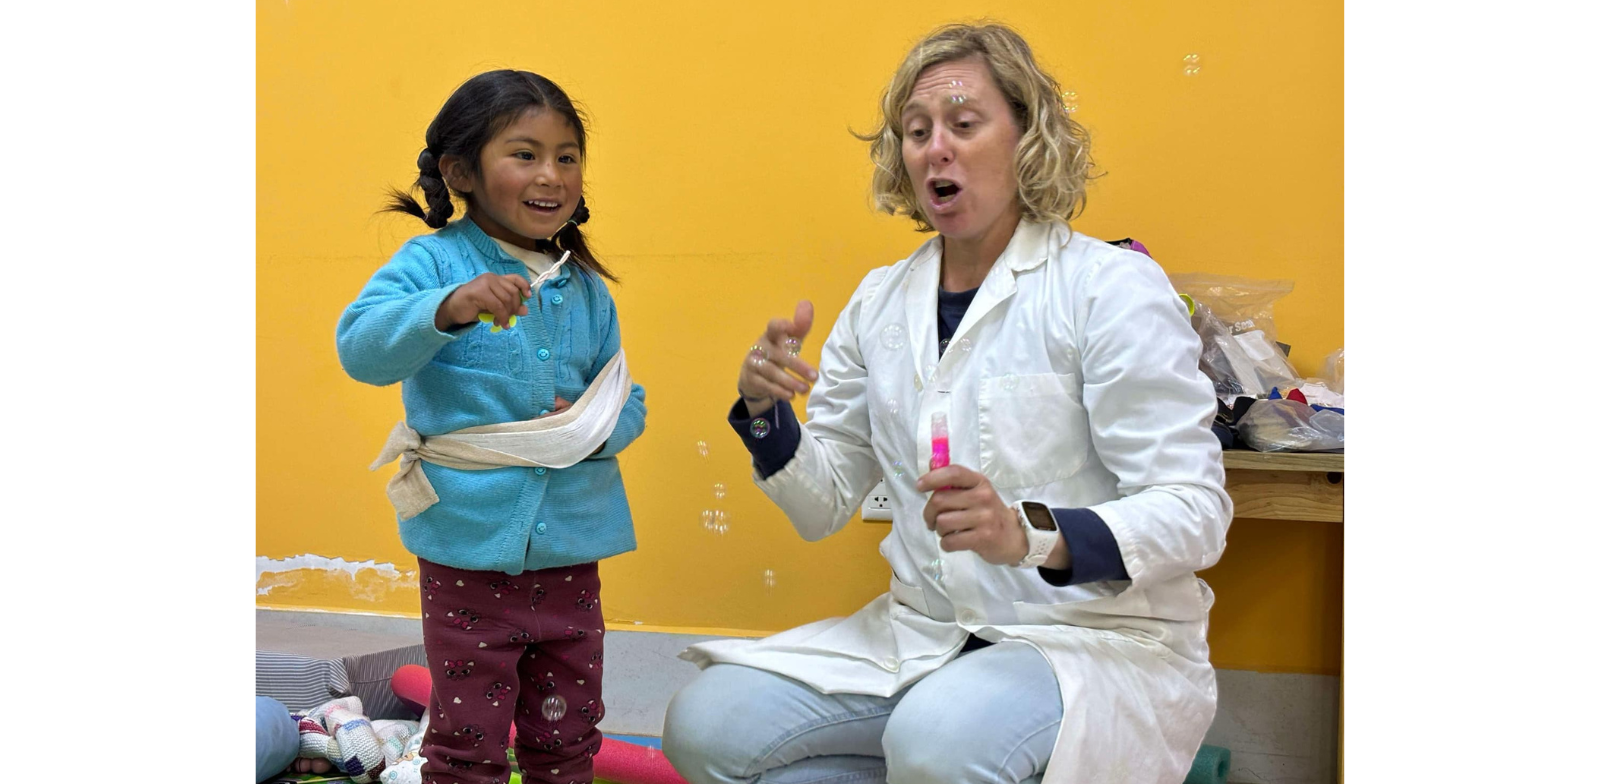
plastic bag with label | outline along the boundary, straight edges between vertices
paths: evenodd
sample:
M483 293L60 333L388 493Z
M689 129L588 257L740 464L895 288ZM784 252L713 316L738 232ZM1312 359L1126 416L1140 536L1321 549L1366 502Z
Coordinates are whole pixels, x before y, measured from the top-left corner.
M1234 335L1229 326L1216 317L1206 305L1196 302L1191 323L1202 339L1201 370L1212 380L1217 397L1231 407L1237 397L1264 397L1275 387L1283 389L1298 386L1298 378L1275 343L1265 344L1247 337Z
M1188 297L1191 304L1191 322L1203 342L1201 368L1214 383L1218 398L1231 407L1239 396L1258 398L1266 396L1274 387L1285 389L1299 386L1300 379L1278 343L1271 304L1292 290L1293 282L1278 280L1265 281L1207 274L1188 273L1169 276L1175 289Z

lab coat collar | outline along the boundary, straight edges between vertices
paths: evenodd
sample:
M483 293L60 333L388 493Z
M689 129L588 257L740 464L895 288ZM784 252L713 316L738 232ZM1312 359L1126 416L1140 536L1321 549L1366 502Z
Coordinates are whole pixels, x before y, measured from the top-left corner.
M916 384L919 391L929 386L948 387L947 382L938 382L939 368L945 363L938 353L937 309L943 242L936 238L926 243L912 256L905 282L906 317L909 337L916 361ZM1008 244L989 271L951 340L954 345L990 312L1016 292L1016 273L1037 268L1048 259L1051 252L1065 242L1057 237L1056 224L1022 221L1018 226Z

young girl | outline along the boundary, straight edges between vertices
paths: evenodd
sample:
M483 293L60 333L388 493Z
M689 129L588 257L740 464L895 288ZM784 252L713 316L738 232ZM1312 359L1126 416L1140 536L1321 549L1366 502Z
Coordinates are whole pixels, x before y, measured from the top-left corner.
M409 240L371 280L339 320L336 342L343 367L356 380L380 386L401 382L406 420L397 426L377 465L401 459L388 493L399 513L401 540L419 559L425 648L433 680L423 780L440 784L503 782L507 778L506 739L515 721L517 761L526 782L588 782L600 740L603 623L596 561L635 549L631 518L616 458L644 429L644 392L627 374L613 299L601 278L616 279L589 250L580 226L590 217L582 195L586 144L584 120L561 88L538 74L503 69L471 78L448 99L427 130L417 180L427 206L396 190L388 210L414 215L438 231ZM452 222L451 191L467 204L465 218Z

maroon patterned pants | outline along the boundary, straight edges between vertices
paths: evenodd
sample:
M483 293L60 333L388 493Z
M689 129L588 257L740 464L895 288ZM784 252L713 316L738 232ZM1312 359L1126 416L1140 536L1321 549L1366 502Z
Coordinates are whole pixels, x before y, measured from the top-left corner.
M600 586L597 563L526 572L519 575L459 570L419 559L425 648L433 686L429 708L430 728L422 747L424 784L500 784L509 774L505 751L514 722L517 762L526 783L563 784L592 781L592 758L601 746L601 733L596 727L604 713L601 692L604 626L598 595Z

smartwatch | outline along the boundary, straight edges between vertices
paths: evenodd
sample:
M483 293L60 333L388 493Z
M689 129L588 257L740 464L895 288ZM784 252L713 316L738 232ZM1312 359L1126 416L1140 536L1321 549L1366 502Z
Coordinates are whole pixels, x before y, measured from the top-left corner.
M1016 511L1020 523L1027 536L1029 550L1026 556L1014 565L1017 568L1034 568L1044 565L1061 535L1052 513L1046 505L1032 501L1019 501L1011 507Z

